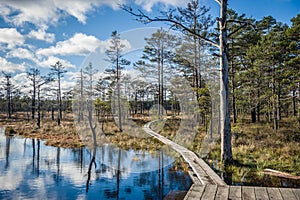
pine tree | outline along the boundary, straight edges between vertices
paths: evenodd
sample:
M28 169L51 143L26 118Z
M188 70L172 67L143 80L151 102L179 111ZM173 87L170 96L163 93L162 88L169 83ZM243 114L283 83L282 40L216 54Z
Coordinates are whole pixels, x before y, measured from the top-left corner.
M63 76L63 74L67 72L67 71L60 61L58 61L53 65L51 65L51 73L48 75L54 78L53 79L57 81L57 101L58 111L57 120L57 124L60 125L62 117L62 101L61 84L61 80Z
M8 73L6 73L2 71L2 73L5 79L2 83L2 84L4 87L4 89L6 93L6 116L9 120L11 117L12 111L11 107L12 109L12 103L11 98L13 87L13 85L11 81L12 75Z
M117 91L117 96L118 116L118 125L121 132L122 130L122 119L121 98L121 88L120 90L121 84L120 79L122 74L121 72L124 67L125 66L130 65L130 61L127 60L122 57L122 52L124 51L125 47L125 46L122 42L120 36L117 32L118 31L113 31L111 36L110 47L106 50L106 54L108 58L108 62L109 61L112 63L111 68L107 69L106 68L106 72L110 73L110 80L111 78L113 85L115 82L115 84Z
M160 117L163 113L162 112L162 108L164 105L164 86L166 75L166 71L172 72L166 63L170 63L171 59L176 55L174 50L178 44L174 35L169 34L169 33L161 28L152 34L150 38L145 38L147 44L144 48L142 59L135 63L134 64L134 68L140 71L144 77L157 79L158 89L158 107L159 105L158 114Z

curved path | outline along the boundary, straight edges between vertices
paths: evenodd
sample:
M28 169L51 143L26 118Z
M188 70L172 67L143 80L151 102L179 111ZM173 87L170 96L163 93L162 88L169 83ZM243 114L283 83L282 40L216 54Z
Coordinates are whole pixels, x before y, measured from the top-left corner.
M256 200L300 200L300 189L288 188L255 187L243 186L227 186L225 182L200 158L193 152L179 145L164 137L150 129L150 124L156 121L152 121L143 126L146 133L156 138L162 142L168 145L181 154L187 163L188 162L193 171L194 175L196 175L197 179L193 179L194 183L186 195L184 199L187 200L224 200L228 199L233 200L246 200L251 199Z
M192 169L194 173L197 177L202 185L210 184L223 186L227 184L200 158L193 152L184 147L181 146L164 137L150 129L150 125L156 121L151 121L144 125L144 129L146 133L156 138L162 142L168 145L181 154L182 156Z

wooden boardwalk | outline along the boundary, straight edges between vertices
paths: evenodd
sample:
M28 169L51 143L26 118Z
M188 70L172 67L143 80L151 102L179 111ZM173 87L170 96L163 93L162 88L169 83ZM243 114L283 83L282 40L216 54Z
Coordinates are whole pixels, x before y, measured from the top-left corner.
M206 163L193 152L177 144L155 132L150 129L150 126L153 121L148 123L144 126L144 130L149 134L164 143L168 145L181 154L187 163L188 162L193 171L191 177L194 182L184 199L187 200L225 200L229 199L234 200L300 200L300 189L286 188L257 187L241 186L228 186ZM194 175L197 177L195 179Z
M229 186L207 185L198 185L194 184L188 192L184 199L187 200L225 200L229 199L234 200L300 200L300 189L284 188L259 187L241 186Z
M166 138L155 132L150 129L150 126L153 121L148 123L144 126L144 130L149 134L156 138L162 142L168 145L181 154L182 156L192 169L194 174L196 175L202 185L210 184L215 185L220 185L222 186L227 184L210 168L208 164L207 164L193 152L177 144Z

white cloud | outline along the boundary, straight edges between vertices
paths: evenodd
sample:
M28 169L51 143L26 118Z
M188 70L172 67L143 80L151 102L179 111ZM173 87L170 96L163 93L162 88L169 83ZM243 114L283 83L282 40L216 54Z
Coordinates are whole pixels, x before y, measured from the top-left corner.
M106 50L110 48L111 45L112 47L111 39L107 39L109 40L101 41L100 42L100 43L98 47L97 46L97 50L101 53L105 53ZM128 40L122 40L121 38L121 44L125 46L124 47L122 50L124 52L129 51L132 47L132 46Z
M25 73L20 73L16 74L13 78L12 76L12 81L13 85L17 87L22 92L26 94L30 94L29 93L31 89L30 85L31 83L31 82L27 77L27 73L23 72ZM29 87L24 87L24 86L28 86Z
M17 26L21 26L27 23L33 24L37 27L42 27L46 28L50 25L55 25L62 18L70 16L76 18L80 22L84 24L86 23L88 13L95 10L95 8L105 5L109 6L115 10L119 8L119 5L129 3L133 1L127 0L88 0L90 1L82 0L44 0L40 1L34 0L13 0L1 0L0 9L0 15L6 22L11 23ZM155 4L160 4L168 6L175 6L182 5L186 4L186 1L178 0L134 0L135 4L142 6L144 10L150 11Z
M1 71L7 72L9 73L13 73L17 71L22 71L23 73L26 69L25 63L20 64L16 64L9 61L2 57L0 57L0 61Z
M177 6L184 5L188 2L187 1L177 0L135 0L135 4L142 6L142 8L149 12L151 12L153 6L156 4L160 3L165 5L166 6L170 6L168 5L176 7Z
M27 49L23 48L15 48L17 49L13 49L7 53L7 58L14 58L25 59L33 61L33 62L38 63L38 62L33 53Z
M37 30L32 30L28 35L29 38L31 38L39 40L45 41L49 43L50 43L54 42L55 38L55 35L52 33L46 33L46 31L42 28L40 28L40 29L36 31Z
M48 48L43 49L39 49L36 54L48 56L55 55L79 55L84 56L95 50L95 48L99 46L100 42L96 37L87 35L82 33L76 33L74 36L67 40L58 42L56 46L52 46Z
M80 74L79 70L78 72L74 72L68 71L67 73L66 71L65 78L71 81L75 81L75 80L79 79L80 75Z
M0 28L0 43L7 45L8 48L13 48L17 45L21 45L24 44L24 37L14 28Z
M57 0L46 0L40 1L32 0L20 1L2 0L0 6L0 16L2 16L6 22L12 23L15 25L20 26L27 22L29 22L39 27L41 26L47 26L50 24L56 24L61 17L70 16L75 18L82 23L86 23L87 13L92 10L96 7L103 5L107 5L113 8L113 9L117 9L119 4L125 3L125 0L92 0L88 1L84 0L63 0L65 1Z
M63 80L61 83L62 93L63 91L63 93L68 91L72 89L75 85L76 82L74 81L69 81Z
M65 68L75 68L77 67L73 65L73 64L66 60L52 56L51 56L44 59L43 59L39 62L39 66L41 67L50 68L52 64L53 65L58 61L60 61Z

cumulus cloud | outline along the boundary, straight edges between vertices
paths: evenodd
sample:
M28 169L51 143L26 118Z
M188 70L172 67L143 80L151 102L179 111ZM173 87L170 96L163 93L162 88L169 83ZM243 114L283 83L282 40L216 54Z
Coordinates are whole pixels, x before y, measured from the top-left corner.
M24 40L25 40L23 36L14 28L0 28L0 44L3 44L7 45L8 48L13 48L17 45L21 45L24 44Z
M135 4L142 6L142 8L149 12L151 12L152 8L154 5L159 3L163 4L167 6L175 6L184 5L188 2L180 0L135 0Z
M82 23L86 23L87 13L92 10L96 7L103 5L107 5L113 8L113 9L117 9L119 4L125 3L125 0L92 0L88 1L84 0L67 0L63 1L59 0L46 0L40 1L32 0L20 1L2 0L0 6L0 14L6 22L12 23L17 26L20 26L27 22L34 24L38 27L42 26L46 26L50 24L56 24L61 17L71 16L75 18Z
M69 55L86 56L97 48L102 53L103 53L112 45L110 39L103 41L101 41L94 36L88 35L81 33L76 33L74 36L64 41L60 41L54 46L52 46L48 48L43 49L39 49L37 52L38 55L49 56L56 55L60 55L64 56ZM124 51L130 49L131 47L129 41L125 40L121 40L121 43L125 46Z
M42 27L41 29L35 30L30 31L28 35L29 38L31 38L39 40L45 41L49 43L50 43L54 42L55 38L55 34L51 33L47 33Z
M54 56L49 56L51 57L48 57L44 59L43 59L39 62L39 66L41 66L39 67L50 68L52 64L53 65L58 61L60 61L65 68L75 68L77 67L68 61Z
M23 72L24 73L20 73L16 74L13 78L12 76L12 81L13 85L17 87L22 93L29 94L31 89L30 87L23 87L26 86L30 86L31 82L27 77L27 73Z
M114 9L118 9L120 4L126 4L126 2L132 2L128 0L88 0L90 1L82 0L41 0L43 1L29 0L24 1L1 0L0 9L0 15L6 22L11 23L17 26L21 26L26 23L31 23L38 27L46 27L50 25L54 25L62 18L69 16L76 18L81 23L85 24L87 19L87 13L88 13L94 10L98 7L105 5L109 6ZM186 4L186 1L178 0L134 0L135 4L142 6L144 10L150 11L154 5L159 3L164 5L168 5L175 6Z
M95 48L100 45L100 42L96 37L87 35L82 33L76 33L74 36L67 40L58 42L56 46L52 46L48 48L43 49L39 49L36 54L48 56L53 55L79 55L83 56L87 55L91 52L94 51Z
M0 62L1 70L5 72L12 73L19 71L24 72L26 69L25 63L20 64L16 64L9 61L2 57L0 57Z
M35 57L33 53L27 49L23 48L15 48L8 52L6 57L8 58L12 58L25 59L30 60L36 63L38 63L38 61Z

